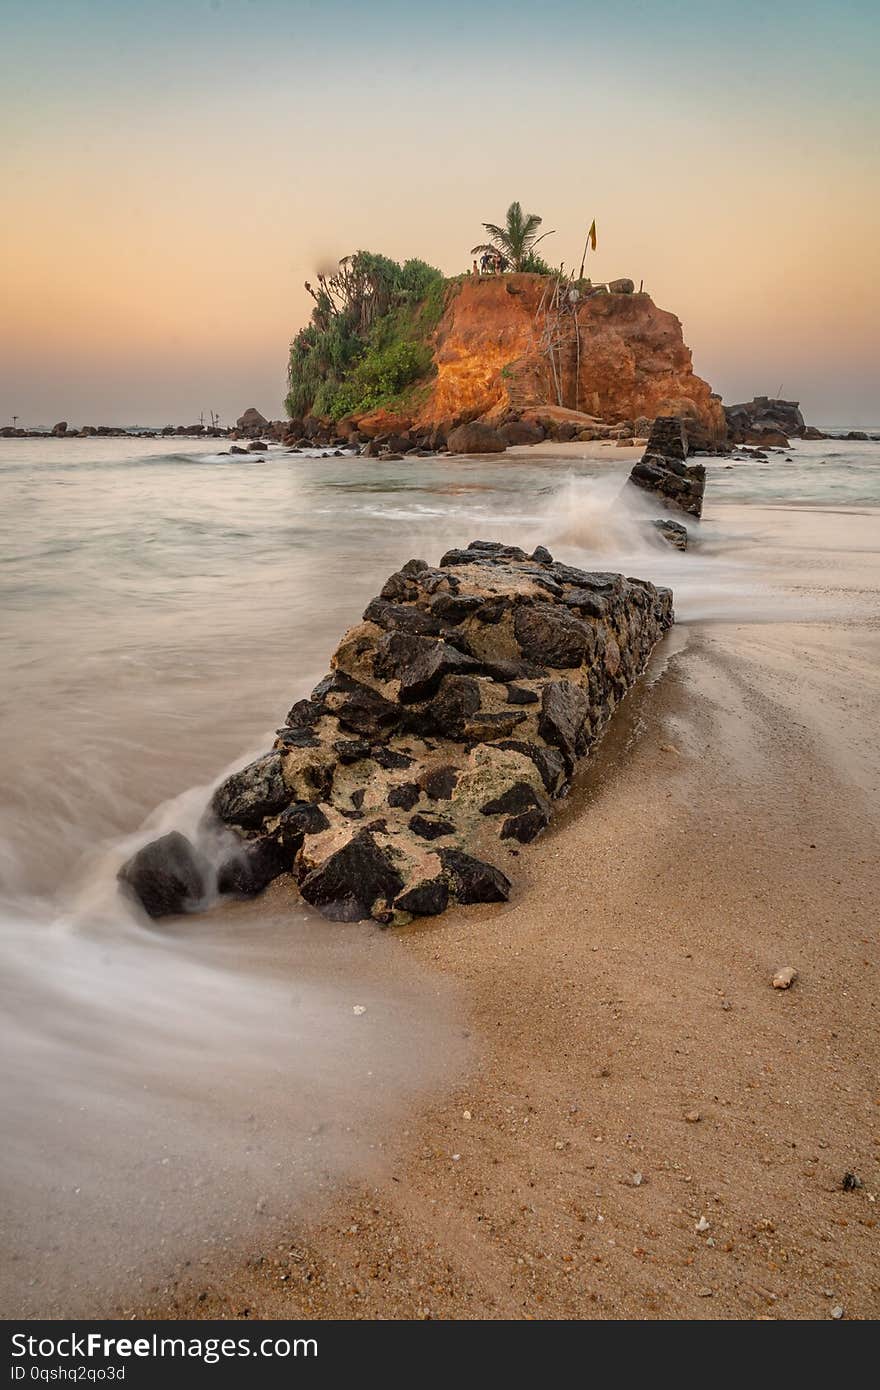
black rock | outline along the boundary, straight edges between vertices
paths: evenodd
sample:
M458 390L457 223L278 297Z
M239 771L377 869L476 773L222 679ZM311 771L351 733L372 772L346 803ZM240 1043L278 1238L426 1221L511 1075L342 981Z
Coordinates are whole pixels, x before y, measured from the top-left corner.
M413 816L409 822L409 827L414 833L427 840L434 840L455 833L456 827L451 821L433 813L420 813Z
M422 784L425 792L431 800L450 800L459 779L459 771L452 765L444 765L429 772L423 779Z
M413 763L414 759L407 754L381 745L374 745L371 749L371 757L379 766L387 770L398 770L410 767Z
M404 704L416 703L430 698L437 690L444 676L479 669L479 663L442 640L419 654L413 662L400 676L399 701Z
M291 801L291 792L284 782L281 757L275 752L263 756L231 776L215 790L210 807L219 820L246 828L258 828L268 816L275 815Z
M561 680L547 683L542 695L542 709L539 724L539 732L546 741L560 748L566 760L569 770L573 769L577 756L578 745L588 712L588 699L583 689L569 681Z
M444 878L439 877L418 884L397 898L394 905L398 909L419 916L436 915L443 912L448 905L449 893L448 884Z
M482 607L483 599L476 595L468 595L459 597L448 593L438 593L432 597L430 604L431 613L442 623L456 625L462 622L466 618L476 612Z
M388 736L400 722L401 711L398 705L385 699L370 687L351 680L346 682L346 696L336 711L340 724L372 739Z
M508 703L518 705L527 705L537 703L539 698L534 691L516 686L512 684L507 684L507 699Z
M389 807L400 808L408 811L420 800L421 790L418 784L413 781L396 785L389 790L387 799Z
M563 758L556 748L514 740L505 740L498 743L498 747L518 752L527 756L534 762L541 776L546 790L552 796L560 796L565 789L567 768Z
M530 558L537 563L546 564L553 564L553 557L547 548L543 546L538 546L533 552Z
M348 765L366 759L370 757L371 745L367 740L341 740L334 741L334 749L343 765Z
M329 828L330 823L325 814L316 803L302 801L291 804L281 815L279 819L278 834L284 845L295 852L302 846L305 835L318 833Z
M322 715L326 712L321 701L314 699L301 699L294 704L286 717L285 724L291 727L312 727Z
M688 441L684 422L681 416L657 416L651 426L646 452L659 455L669 459L686 460L688 453Z
M604 595L585 588L574 588L567 593L564 600L566 606L570 607L589 617L600 619L604 617L608 610L608 598Z
M195 910L206 893L212 876L211 865L183 834L173 831L148 844L136 852L120 869L117 876L124 888L139 901L151 918L158 918Z
M320 741L308 726L292 727L286 726L276 731L276 747L315 747L319 746Z
M557 561L553 566L553 573L560 582L606 594L622 589L622 576L616 573L606 572L587 572Z
M389 630L376 643L373 667L376 678L383 680L399 679L419 658L433 651L438 643L434 637L398 630Z
M221 863L218 870L217 886L219 893L240 896L250 896L260 892L277 877L290 870L292 862L292 849L269 836L260 839L243 843L241 847L229 853Z
M321 865L307 874L299 884L303 898L333 921L359 921L371 916L374 903L384 903L388 908L403 888L403 881L387 854L379 847L368 829L362 829L345 845L333 854Z
M505 820L500 833L500 839L514 838L521 843L527 843L533 840L549 823L551 816L548 808L535 806Z
M432 701L421 710L413 710L409 717L409 727L416 732L429 734L434 733L454 738L462 738L465 722L480 709L480 691L476 680L467 676L447 676L442 682L439 690Z
M521 548L494 541L474 540L467 545L467 551L477 551L491 554L501 559L508 560L524 561L529 558Z
M510 882L500 870L459 850L448 848L442 848L438 851L451 891L459 903L465 904L481 902L506 901L510 893Z
M440 636L440 625L437 618L414 605L396 604L378 598L371 601L363 613L364 621L370 621L387 630L395 629L419 634Z
M394 601L411 601L417 597L418 591L412 577L413 572L399 571L392 574L385 583L380 591L380 599Z
M546 603L516 606L514 620L514 633L524 656L530 660L541 661L552 667L565 668L578 666L590 656L595 643L595 631L566 610Z
M487 815L501 814L508 815L517 813L544 804L532 786L523 781L518 781L499 796L485 803L480 809L482 814Z

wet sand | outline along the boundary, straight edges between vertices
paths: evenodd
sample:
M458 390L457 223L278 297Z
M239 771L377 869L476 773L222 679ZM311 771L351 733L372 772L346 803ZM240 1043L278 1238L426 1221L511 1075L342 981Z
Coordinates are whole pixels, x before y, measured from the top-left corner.
M394 1160L378 1180L346 1189L309 1224L291 1222L283 1238L255 1235L247 1258L189 1272L154 1290L139 1311L153 1316L376 1318L870 1318L880 1311L876 1194L880 1188L880 1092L877 1087L876 912L880 842L880 645L877 513L750 509L764 527L768 589L803 601L797 620L705 622L676 628L657 653L650 678L626 703L551 830L520 856L515 896L508 905L462 910L408 929L401 941L414 961L443 973L461 993L475 1059L459 1084L424 1113L414 1108L387 1139ZM773 972L788 963L800 972L789 992L771 988ZM848 1171L863 1185L843 1190Z

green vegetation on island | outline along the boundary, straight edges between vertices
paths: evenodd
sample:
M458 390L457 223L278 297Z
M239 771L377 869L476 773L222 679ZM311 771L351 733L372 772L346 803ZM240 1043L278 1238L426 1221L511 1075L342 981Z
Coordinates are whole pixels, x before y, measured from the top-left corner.
M424 389L434 370L430 340L443 313L449 289L463 277L445 278L440 271L415 257L402 264L380 254L360 250L340 261L335 273L317 276L317 285L305 284L315 303L309 323L296 336L290 346L286 408L291 419L309 415L336 420L382 407L403 405ZM547 275L558 273L534 249L550 232L537 235L542 219L535 213L523 213L520 202L510 204L503 225L483 224L492 241L472 251L494 254L494 266Z
M448 284L441 272L419 259L410 259L402 265L380 254L362 251L341 260L335 274L319 276L317 286L305 285L316 302L308 325L299 332L291 344L288 372L289 389L285 404L291 418L312 414L337 420L351 413L365 412L392 402L431 374L433 357L428 341L442 315Z

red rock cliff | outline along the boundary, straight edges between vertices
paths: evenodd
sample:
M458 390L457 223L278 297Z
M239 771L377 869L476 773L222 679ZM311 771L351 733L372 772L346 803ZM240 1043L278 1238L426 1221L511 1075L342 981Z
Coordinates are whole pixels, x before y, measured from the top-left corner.
M658 308L647 294L601 294L549 311L547 303L548 278L529 274L514 274L497 277L468 278L453 292L435 336L436 380L415 421L419 427L483 415L493 419L548 404L560 404L615 422L674 413L701 420L713 440L725 437L724 411L707 383L693 373L691 350L684 344L680 320L672 313Z

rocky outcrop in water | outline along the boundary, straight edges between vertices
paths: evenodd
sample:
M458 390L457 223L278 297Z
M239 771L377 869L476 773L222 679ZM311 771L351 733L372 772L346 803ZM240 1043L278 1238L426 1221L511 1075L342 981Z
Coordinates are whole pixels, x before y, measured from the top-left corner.
M699 519L702 511L706 472L702 464L687 465L686 461L689 447L685 424L680 417L658 417L653 424L644 456L633 467L630 477L630 483L651 495L665 506L670 504L682 511Z
M686 527L671 519L665 518L654 520L650 523L670 545L683 552L687 550L688 542L688 533Z
M759 396L749 402L736 404L724 407L730 443L735 444L754 444L768 446L787 447L789 437L804 437L806 426L798 402Z
M248 895L285 872L293 877L303 898L333 920L375 919L387 924L442 912L448 904L505 900L519 847L535 838L551 819L554 800L565 794L580 759L589 753L621 699L644 669L653 647L673 621L671 591L616 574L586 572L558 562L541 546L530 557L519 548L479 541L444 555L437 567L413 559L391 577L338 645L328 674L308 697L295 702L269 751L216 789L204 829L209 839L225 826L230 843L218 875L219 890ZM154 916L195 904L199 898L191 873L202 852L179 836L166 837L140 851L120 871L122 881ZM163 890L160 862L168 851L171 883Z

